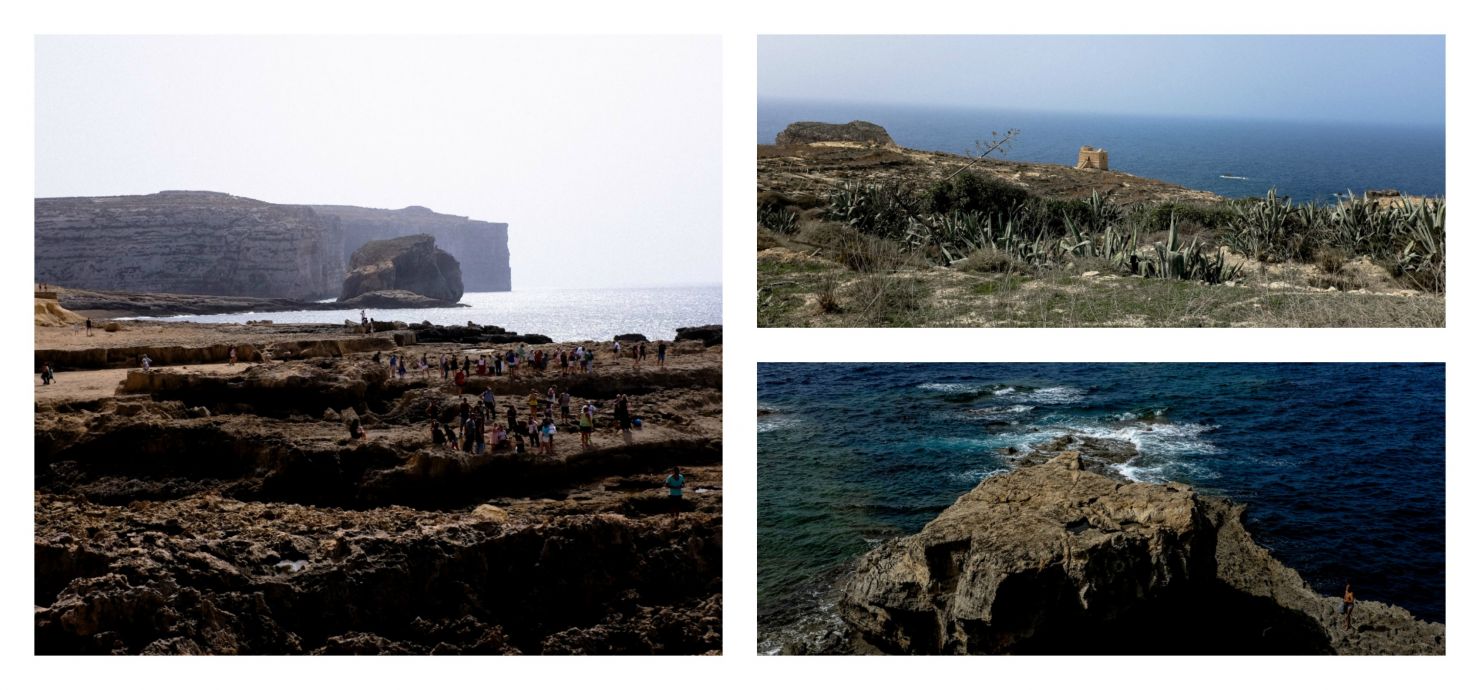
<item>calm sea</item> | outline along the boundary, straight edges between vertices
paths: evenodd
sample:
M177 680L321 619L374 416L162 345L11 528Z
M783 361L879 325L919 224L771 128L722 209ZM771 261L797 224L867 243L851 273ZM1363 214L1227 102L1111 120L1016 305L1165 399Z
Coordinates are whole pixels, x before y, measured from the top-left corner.
M1127 440L1138 446L1142 458L1119 469L1135 481L1181 481L1249 505L1245 524L1258 541L1323 593L1336 596L1349 576L1359 597L1400 605L1426 620L1445 620L1445 367L1441 364L762 364L759 368L759 405L777 412L758 419L759 484L758 601L761 651L776 652L784 642L825 635L843 625L832 611L838 580L860 555L884 539L915 532L984 478L1009 469L998 450L1007 446L1021 448L1069 433Z
M1300 122L1251 121L914 107L773 100L762 100L758 110L758 143L770 143L788 123L801 120L843 122L859 119L880 124L901 147L957 153L972 152L976 141L991 139L991 131L1022 130L1004 159L1074 165L1081 144L1107 148L1112 169L1235 198L1263 195L1272 187L1296 200L1331 200L1335 194L1391 188L1418 195L1445 194L1445 133L1443 127L1432 128Z
M636 288L570 289L525 289L508 292L467 292L461 300L468 308L424 309L369 309L366 316L380 321L429 322L442 325L464 324L470 321L483 325L497 325L516 332L544 334L558 341L603 340L623 333L640 333L654 339L673 339L677 328L722 323L721 286ZM359 310L333 310L177 316L157 320L208 323L241 323L248 320L269 319L279 323L341 323L347 319L359 322Z

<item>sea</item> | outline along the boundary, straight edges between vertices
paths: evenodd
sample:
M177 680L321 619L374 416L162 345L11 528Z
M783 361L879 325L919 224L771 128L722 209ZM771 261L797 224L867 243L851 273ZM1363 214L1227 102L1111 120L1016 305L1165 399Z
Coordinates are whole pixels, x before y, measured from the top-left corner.
M366 316L379 321L429 322L440 325L461 325L472 322L482 325L496 325L515 332L547 335L558 342L589 340L609 340L617 334L640 333L652 339L673 339L677 328L722 323L721 285L640 287L586 289L518 289L508 292L466 292L460 301L468 307L419 309L366 309ZM165 321L208 323L237 323L266 319L279 323L341 323L347 319L359 323L359 309L316 311L254 312L208 315L192 315L143 319Z
M1111 169L1236 198L1265 195L1271 188L1297 202L1331 202L1339 195L1371 189L1396 189L1412 195L1441 196L1445 194L1445 128L1414 126L1038 112L1018 110L921 107L765 99L758 104L758 143L769 144L788 123L804 120L834 122L865 120L883 126L900 147L972 155L977 141L991 140L993 131L1021 130L1006 154L992 154L1006 160L1074 165L1081 144L1107 149Z
M1069 433L1133 442L1141 456L1116 468L1127 481L1180 481L1248 505L1245 524L1256 540L1323 594L1338 596L1347 577L1358 597L1402 606L1424 620L1445 621L1445 366L1431 364L761 364L758 371L759 406L773 413L758 416L758 616L760 652L779 653L784 645L826 639L844 628L835 611L839 582L861 555L887 538L913 534L983 479L1010 471L999 449L1027 447Z

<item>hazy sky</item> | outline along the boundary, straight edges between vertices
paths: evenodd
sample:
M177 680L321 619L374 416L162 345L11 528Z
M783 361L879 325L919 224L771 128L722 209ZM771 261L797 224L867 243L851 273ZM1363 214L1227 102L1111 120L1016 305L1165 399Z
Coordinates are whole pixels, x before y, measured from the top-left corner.
M38 37L36 41L36 196L140 194L169 189L214 190L281 203L326 203L388 208L422 205L441 212L509 223L514 288L720 283L721 42L715 37L523 37Z
M1444 40L1442 36L769 36L759 40L759 93L762 98L795 98L880 103L1062 111L1400 123L1432 125L1444 123Z

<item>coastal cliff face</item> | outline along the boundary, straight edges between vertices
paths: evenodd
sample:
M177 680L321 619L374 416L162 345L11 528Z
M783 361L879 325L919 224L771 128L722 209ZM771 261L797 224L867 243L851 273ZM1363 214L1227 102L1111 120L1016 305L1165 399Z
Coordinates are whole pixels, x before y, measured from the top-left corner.
M434 237L428 235L414 235L392 239L371 241L355 251L351 258L349 273L344 280L340 300L345 301L370 293L389 291L404 291L447 302L455 302L463 296L463 278L459 263L453 256L437 247Z
M1081 458L1081 450L1070 450L982 482L915 535L887 542L865 555L845 583L840 609L843 619L869 643L889 653L934 654L1020 653L1383 654L1444 654L1445 626L1421 621L1398 607L1358 600L1351 631L1343 631L1339 598L1317 595L1295 571L1277 562L1242 526L1243 507L1180 484L1125 483L1092 471L1097 463Z
M336 294L344 274L343 238L338 221L304 206L280 205L216 192L165 192L138 196L49 198L35 199L35 280L84 289L314 299Z
M317 213L339 219L344 235L343 256L347 262L354 252L368 242L415 234L427 234L435 238L437 245L455 257L461 265L465 288L469 291L509 291L511 287L507 224L472 220L467 217L436 213L424 207L414 206L398 210L376 209L351 206L317 205L312 207Z

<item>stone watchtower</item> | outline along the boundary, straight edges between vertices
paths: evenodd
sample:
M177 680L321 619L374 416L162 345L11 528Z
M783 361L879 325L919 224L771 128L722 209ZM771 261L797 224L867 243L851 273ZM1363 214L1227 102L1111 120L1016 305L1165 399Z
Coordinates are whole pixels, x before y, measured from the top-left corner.
M1082 146L1079 151L1077 162L1075 166L1078 169L1109 170L1108 159L1108 154L1104 149L1087 146Z

